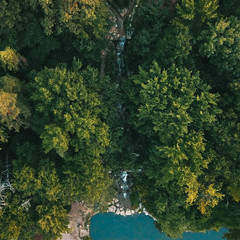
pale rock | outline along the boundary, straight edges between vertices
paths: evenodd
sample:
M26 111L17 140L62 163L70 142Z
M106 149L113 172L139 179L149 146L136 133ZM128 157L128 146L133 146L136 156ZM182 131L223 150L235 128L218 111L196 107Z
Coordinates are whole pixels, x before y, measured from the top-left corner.
M108 211L111 212L115 212L116 211L116 207L115 206L111 206Z
M120 210L118 208L116 212L115 213L115 214L120 215Z
M131 215L131 211L130 210L126 210L126 215Z
M121 215L124 216L126 216L126 213L123 211L121 211Z
M88 231L84 230L80 230L80 237L84 237L89 235Z

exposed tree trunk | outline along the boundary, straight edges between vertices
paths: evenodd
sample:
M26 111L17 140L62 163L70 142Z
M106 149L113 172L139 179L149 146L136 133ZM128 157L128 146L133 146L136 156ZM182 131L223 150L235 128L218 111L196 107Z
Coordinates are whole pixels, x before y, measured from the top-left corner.
M105 0L105 1L107 5L111 11L115 16L117 20L117 22L119 38L127 36L126 35L125 27L124 25L126 20L133 11L135 6L136 6L137 0L133 0L129 6L127 12L123 15L119 12L117 8L113 3L113 2L109 0Z

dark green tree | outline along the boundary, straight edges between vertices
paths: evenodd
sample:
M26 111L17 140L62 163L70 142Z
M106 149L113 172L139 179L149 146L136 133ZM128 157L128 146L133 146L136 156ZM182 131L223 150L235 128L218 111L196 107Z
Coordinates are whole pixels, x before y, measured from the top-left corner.
M100 62L100 51L105 45L104 41L108 28L108 15L107 8L103 1L77 1L73 0L55 1L41 1L37 0L25 1L20 2L15 0L7 1L4 0L1 5L0 14L0 36L1 40L0 49L10 46L16 49L22 53L28 61L29 66L39 68L45 65L54 65L58 63L60 59L65 62L71 62L74 55L81 57L84 64L91 64L97 66Z

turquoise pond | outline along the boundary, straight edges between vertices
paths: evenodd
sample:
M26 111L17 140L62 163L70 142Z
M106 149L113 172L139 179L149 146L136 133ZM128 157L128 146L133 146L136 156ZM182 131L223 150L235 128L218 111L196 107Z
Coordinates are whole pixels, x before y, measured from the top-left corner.
M161 233L155 228L153 219L150 217L143 214L137 214L132 216L122 217L124 216L115 215L112 213L101 213L92 217L90 227L90 235L93 240L168 240L172 239L167 237ZM223 239L223 234L227 232L227 229L222 229L218 232L214 231L209 231L205 233L196 233L188 232L183 234L182 240L219 240Z

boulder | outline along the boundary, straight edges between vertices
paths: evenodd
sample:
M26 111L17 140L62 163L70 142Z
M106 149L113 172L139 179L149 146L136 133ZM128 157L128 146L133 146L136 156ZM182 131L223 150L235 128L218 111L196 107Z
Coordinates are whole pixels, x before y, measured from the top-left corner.
M111 212L115 212L116 211L116 207L114 206L110 206L112 207L109 207L108 211Z
M127 215L132 215L130 210L126 210L126 215L129 216Z
M115 214L120 215L120 213L121 213L119 209L117 209L117 212L116 210Z
M121 211L120 213L122 216L126 216L126 215L125 211Z

